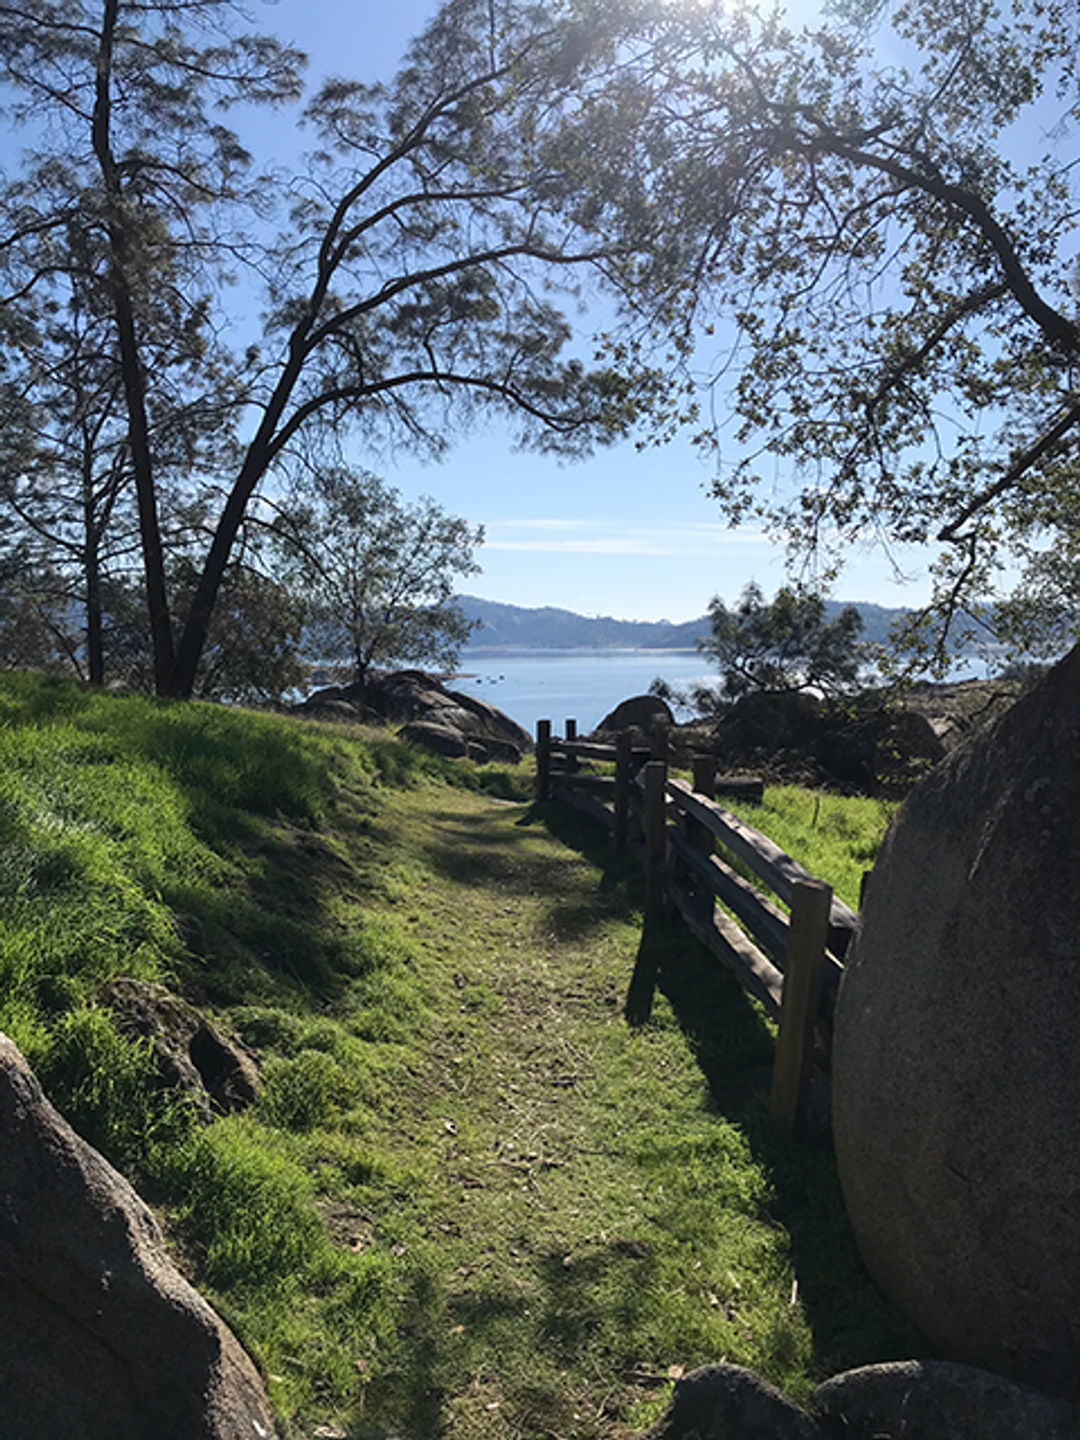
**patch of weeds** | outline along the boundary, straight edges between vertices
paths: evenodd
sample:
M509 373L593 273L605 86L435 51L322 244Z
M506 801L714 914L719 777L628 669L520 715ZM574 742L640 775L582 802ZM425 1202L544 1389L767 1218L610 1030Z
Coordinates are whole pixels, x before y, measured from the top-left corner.
M761 806L730 805L740 816L780 846L812 874L830 882L837 896L852 908L857 909L863 872L871 867L897 803L878 798L809 791L793 785L767 788Z
M204 1280L217 1290L259 1294L280 1289L293 1290L334 1267L334 1253L313 1205L314 1187L310 1178L290 1157L271 1131L249 1116L227 1116L191 1138L174 1156L168 1176L175 1193L182 1197L175 1209L175 1221L183 1241L197 1253Z

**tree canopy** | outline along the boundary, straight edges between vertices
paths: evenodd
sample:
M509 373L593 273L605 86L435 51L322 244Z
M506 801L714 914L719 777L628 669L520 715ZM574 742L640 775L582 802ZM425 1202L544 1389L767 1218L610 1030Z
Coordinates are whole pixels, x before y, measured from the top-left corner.
M800 29L747 0L676 6L660 0L578 0L556 10L511 0L447 0L388 85L334 77L304 96L301 55L253 29L232 0L25 0L0 7L0 80L27 148L0 192L0 274L4 407L24 459L6 461L23 515L59 569L81 562L88 610L122 518L138 537L159 692L192 693L219 588L261 494L302 467L335 466L350 443L440 453L455 429L492 410L515 417L521 442L574 454L647 418L660 439L695 417L687 392L705 385L710 405L700 438L716 447L715 496L730 521L757 520L820 559L822 575L855 544L938 544L937 610L947 624L996 600L1020 567L1017 605L984 610L989 621L1029 631L1048 614L1072 628L1079 567L1075 149L1080 15L1070 0L835 0L820 23ZM296 105L314 148L296 174L261 174L226 118L261 105ZM182 604L168 589L171 517L193 499L210 508L211 530ZM77 352L83 392L106 396L110 422L96 435L41 426L45 396L68 384ZM569 308L593 280L613 296L618 315L588 364L573 347ZM231 275L261 294L266 323L247 350L229 351ZM94 504L59 534L51 500L88 493Z
M737 603L729 609L719 597L714 597L709 608L711 634L698 645L717 664L721 677L720 696L733 701L752 691L783 692L808 690L832 699L856 688L863 654L858 638L864 623L854 606L845 607L829 620L825 600L820 595L782 587L771 602L766 602L760 587L752 583L745 587Z
M478 571L473 552L483 541L483 530L449 514L429 496L409 505L398 492L372 475L323 471L298 486L278 514L274 528L287 589L302 599L307 618L308 644L321 662L347 663L362 686L373 667L404 663L448 670L456 665L460 650L474 627L454 598L455 579Z
M702 438L717 446L715 496L733 522L755 517L786 536L796 552L836 560L855 542L939 544L936 604L947 622L1008 586L998 567L1027 566L1045 587L1048 548L1080 561L1077 460L1080 456L1075 189L1079 11L1056 0L905 0L838 0L820 24L797 31L775 11L725 0L720 4L641 11L627 27L620 65L582 117L577 142L590 159L593 224L634 243L624 274L643 339L670 336L686 373L709 383L713 417Z
M239 137L222 122L230 107L301 103L301 55L251 28L231 1L28 0L0 9L0 72L17 122L33 123L34 146L6 181L0 207L0 254L10 389L34 403L45 324L89 293L104 328L98 359L124 416L123 462L136 506L157 690L190 695L232 549L267 480L336 458L346 435L439 453L455 429L493 408L517 417L521 442L572 453L625 432L658 380L645 366L587 365L567 348L572 329L557 300L574 292L580 272L609 267L613 252L561 202L577 185L574 155L555 150L584 56L604 44L604 33L556 23L540 9L451 0L414 44L397 78L386 86L332 78L305 99L300 114L314 142L306 168L291 176L257 175ZM187 605L175 615L167 581L166 507L174 485L216 498L215 524ZM235 356L221 345L230 322L226 282L237 267L264 292L265 324L258 344ZM170 449L178 417L186 420L187 449Z

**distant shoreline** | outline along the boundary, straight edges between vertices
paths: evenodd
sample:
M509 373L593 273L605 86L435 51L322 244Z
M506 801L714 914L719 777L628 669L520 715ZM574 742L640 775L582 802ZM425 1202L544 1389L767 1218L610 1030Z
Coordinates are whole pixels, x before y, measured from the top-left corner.
M468 647L461 652L461 658L466 661L471 657L478 657L527 653L551 653L555 654L578 653L632 653L655 654L695 654L700 652L693 646L645 646L620 643L608 644L579 644L575 645L518 643L498 645Z

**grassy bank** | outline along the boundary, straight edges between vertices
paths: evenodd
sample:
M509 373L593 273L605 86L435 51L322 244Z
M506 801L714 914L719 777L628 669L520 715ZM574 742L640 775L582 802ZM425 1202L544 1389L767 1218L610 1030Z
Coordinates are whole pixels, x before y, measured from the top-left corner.
M604 840L586 824L527 804L528 771L485 770L420 755L389 737L207 707L95 696L33 676L4 675L0 691L0 1025L27 1053L56 1102L159 1206L180 1260L256 1355L289 1436L332 1425L349 1436L630 1436L657 1412L678 1369L722 1357L753 1366L799 1397L826 1371L911 1350L915 1342L869 1288L852 1254L827 1149L772 1145L761 1098L773 1041L763 1017L676 927L642 926L636 872L611 863ZM146 1049L121 1035L95 997L116 974L165 982L239 1034L260 1057L262 1093L253 1109L203 1128L183 1102L155 1087ZM762 827L850 899L871 840L868 825L796 793L767 797ZM779 828L783 818L852 855L850 875L834 874ZM626 1023L628 995L642 1023Z

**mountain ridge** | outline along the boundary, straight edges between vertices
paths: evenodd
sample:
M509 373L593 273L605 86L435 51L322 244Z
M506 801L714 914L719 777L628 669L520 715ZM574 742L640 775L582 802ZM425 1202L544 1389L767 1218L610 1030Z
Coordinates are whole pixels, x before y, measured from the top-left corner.
M464 594L454 597L469 619L479 623L466 645L466 652L486 650L582 648L591 649L634 648L664 650L697 648L697 639L709 636L708 614L684 622L620 620L609 616L590 617L555 606L523 607ZM848 604L853 604L864 620L863 639L874 643L886 640L891 625L908 612L902 607L886 607L870 602L825 601L830 620Z

